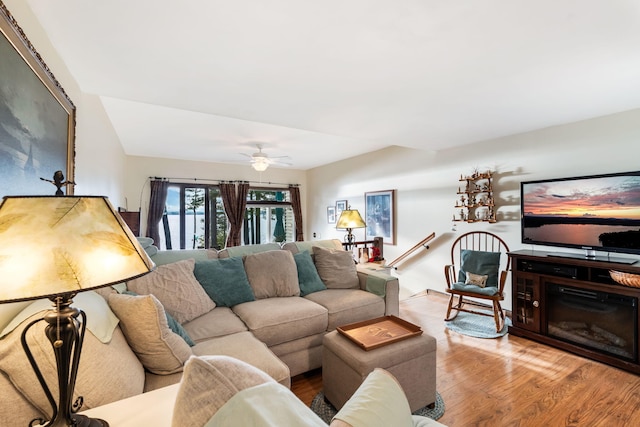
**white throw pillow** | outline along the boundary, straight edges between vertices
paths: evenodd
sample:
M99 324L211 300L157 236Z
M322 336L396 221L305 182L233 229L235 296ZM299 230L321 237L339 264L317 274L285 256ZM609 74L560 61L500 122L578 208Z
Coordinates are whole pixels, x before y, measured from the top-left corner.
M387 371L377 367L365 380L337 414L333 418L331 426L335 426L339 423L334 424L333 420L338 420L354 427L413 427L414 423L408 401L402 388L395 378Z

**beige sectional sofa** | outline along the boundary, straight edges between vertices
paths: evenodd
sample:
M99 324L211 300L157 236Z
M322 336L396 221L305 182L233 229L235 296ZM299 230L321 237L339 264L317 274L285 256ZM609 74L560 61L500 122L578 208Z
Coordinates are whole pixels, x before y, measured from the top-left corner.
M148 241L143 244L157 266L155 271L141 278L116 287L78 294L73 303L87 313L87 330L75 395L84 397L84 410L179 382L184 364L191 356L220 355L234 357L259 368L284 386L289 386L291 377L321 366L323 336L340 325L385 315L398 315L398 279L377 271L358 271L339 240L242 246L221 250L157 251ZM49 405L20 345L20 334L28 319L41 318L43 306L27 303L0 306L0 320L4 329L0 344L0 425L26 425L33 419L50 412ZM55 378L55 364L40 321L27 336L46 379ZM57 393L56 381L49 381L54 397Z

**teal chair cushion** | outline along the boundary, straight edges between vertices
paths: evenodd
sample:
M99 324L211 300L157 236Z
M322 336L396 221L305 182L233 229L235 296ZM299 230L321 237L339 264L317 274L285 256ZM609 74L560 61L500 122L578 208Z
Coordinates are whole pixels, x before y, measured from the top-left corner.
M468 250L461 250L461 263L458 278L458 283L464 285L467 281L467 273L472 273L476 275L487 275L486 283L484 288L473 285L465 285L468 286L474 286L478 289L493 288L498 288L498 274L500 266L500 252L492 252Z
M452 285L452 288L455 290L468 292L475 293L481 295L491 296L496 294L498 291L498 287L482 287L475 285L466 284L462 282L457 282Z

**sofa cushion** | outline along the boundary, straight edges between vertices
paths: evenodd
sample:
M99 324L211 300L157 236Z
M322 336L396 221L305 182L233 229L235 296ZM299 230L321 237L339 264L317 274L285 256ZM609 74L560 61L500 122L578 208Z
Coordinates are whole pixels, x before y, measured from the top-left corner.
M159 266L150 273L137 279L129 281L127 285L128 289L140 295L153 294L162 304L165 310L179 323L185 323L215 308L215 304L208 296L194 275L195 259L189 259Z
M217 355L222 355L234 357L260 369L269 375L272 379L289 388L291 383L290 372L288 366L277 357L274 354L264 343L260 341L249 331L248 331L215 338L198 343L193 348L193 352L196 356Z
M244 245L238 246L234 246L228 247L223 249L218 252L218 258L243 257L247 255L257 253L274 250L280 250L281 248L278 243L265 243L263 244Z
M198 260L214 259L218 258L218 252L214 249L189 249L179 250L162 250L151 256L152 261L157 265L164 265L183 260L191 259Z
M229 307L245 302L256 300L246 274L242 258L225 258L223 259L213 259L201 261L196 261L194 271L195 276L202 286L207 294L218 306Z
M359 287L359 283L356 266L354 262L352 253L342 250L329 249L316 246L312 247L315 255L315 264L319 275L328 289L353 289Z
M102 343L91 333L85 333L73 400L82 395L84 401L83 409L96 407L142 393L145 379L143 367L129 346L120 328L116 327L111 335L111 340L107 343ZM15 330L0 340L0 369L29 402L42 413L51 415L51 407L21 345L21 335L27 324L36 319L42 318L45 312L40 312L18 325ZM52 346L45 333L46 321L40 321L32 326L27 333L27 342L34 358L38 361L38 365L54 396L58 397L58 389L56 363ZM1 425L25 425L38 414L27 413L20 415L28 420L23 423Z
M0 400L0 416L4 425L9 426L28 426L30 421L36 418L44 417L45 414L42 413L23 396L14 386L9 379L7 375L0 371L0 396L3 396Z
M298 282L300 289L300 296L304 296L314 292L326 289L326 285L322 282L309 251L305 251L293 254L297 269Z
M298 284L298 276L295 262L292 253L288 251L278 250L273 250L244 256L244 266L248 280L250 284L256 299L276 297L283 297L296 296L300 295L300 288Z
M343 250L343 246L341 241L337 239L328 239L326 240L319 240L296 242L287 242L283 244L282 249L289 250L294 254L299 253L305 251L309 251L313 257L313 246L326 248L339 250Z
M111 294L109 298L109 304L116 315L120 320L121 327L126 337L127 341L147 370L160 375L173 373L182 371L184 362L192 355L191 348L182 338L170 330L164 310L160 302L152 295L138 296L119 294Z
M233 311L239 316L256 338L270 346L320 333L326 331L328 319L327 310L320 305L301 297L286 297L282 298L269 298L237 305L233 307Z
M308 295L304 297L326 308L328 312L328 323L327 330L331 331L335 329L339 326L383 316L385 315L385 303L383 298L363 290L357 289L328 289Z
M189 322L182 324L185 330L196 343L207 339L239 332L247 331L247 327L233 312L229 307L215 307L217 308Z
M204 426L215 413L230 399L238 392L247 388L269 382L275 381L262 371L240 360L226 356L193 356L185 363L183 378L175 401L172 426Z

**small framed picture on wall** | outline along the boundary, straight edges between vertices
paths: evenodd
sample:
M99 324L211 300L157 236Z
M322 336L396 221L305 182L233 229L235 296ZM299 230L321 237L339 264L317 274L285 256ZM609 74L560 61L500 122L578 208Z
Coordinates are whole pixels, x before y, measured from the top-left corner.
M336 207L334 206L328 206L327 209L327 222L330 224L335 224L336 222Z
M336 218L339 218L342 211L347 209L347 200L339 200L337 201L336 202L336 210L335 212Z

